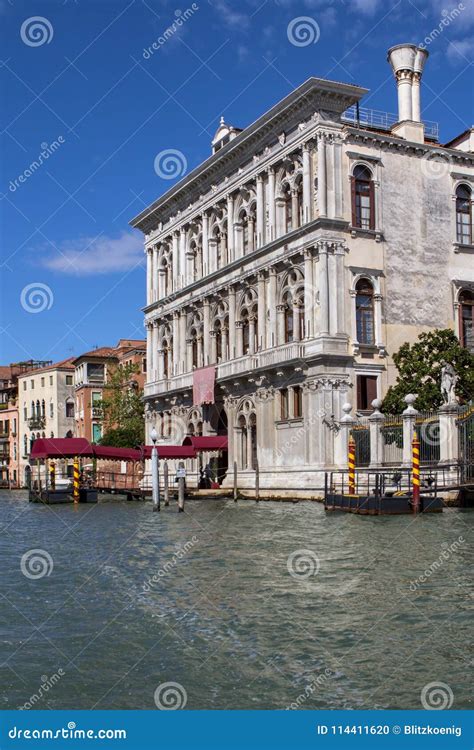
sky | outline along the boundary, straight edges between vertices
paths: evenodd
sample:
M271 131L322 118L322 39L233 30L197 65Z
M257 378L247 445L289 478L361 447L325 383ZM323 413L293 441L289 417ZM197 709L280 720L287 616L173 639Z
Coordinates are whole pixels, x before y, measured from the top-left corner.
M58 361L99 346L115 344L119 338L144 338L145 272L142 234L129 226L129 221L166 191L181 177L207 158L221 115L232 125L244 128L310 76L357 84L370 89L360 106L397 113L396 85L385 55L389 47L402 42L425 44L430 54L422 81L422 118L438 122L443 143L474 124L474 0L238 0L51 0L0 0L0 30L1 257L0 365L32 358ZM175 21L174 31L163 36Z

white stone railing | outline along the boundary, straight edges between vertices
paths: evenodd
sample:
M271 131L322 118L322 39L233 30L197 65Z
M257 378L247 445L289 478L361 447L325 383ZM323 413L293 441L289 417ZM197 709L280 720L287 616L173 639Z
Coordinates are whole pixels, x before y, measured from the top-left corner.
M144 394L145 396L159 395L168 391L185 388L192 388L193 382L193 374L191 372L158 381L147 383L144 388Z
M217 370L217 378L219 379L251 371L258 367L258 355L247 355L219 364Z
M292 342L287 344L263 351L258 353L258 367L266 367L282 363L301 358L304 356L304 344L300 342Z

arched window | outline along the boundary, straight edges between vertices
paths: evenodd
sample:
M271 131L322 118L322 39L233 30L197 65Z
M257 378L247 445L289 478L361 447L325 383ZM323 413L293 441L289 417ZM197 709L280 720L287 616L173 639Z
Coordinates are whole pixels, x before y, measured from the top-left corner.
M462 346L474 353L474 294L468 290L463 290L459 296L459 300L460 306L459 310L460 332L460 339Z
M241 315L242 327L242 332L243 352L244 354L248 353L250 342L249 319L249 315L247 310L243 310Z
M472 196L471 189L466 185L459 185L456 191L456 228L457 242L461 244L472 244L473 239L472 234L472 206L471 202Z
M303 199L302 182L300 179L296 184L294 190L295 190L296 200L297 215L294 222L294 228L302 226L304 222L303 203Z
M220 320L217 320L215 324L215 329L214 327L215 332L216 352L216 358L218 363L222 358L222 329Z
M192 364L193 368L197 368L198 366L198 347L197 334L194 330L192 337Z
M370 345L374 344L374 324L373 285L366 279L361 279L357 282L356 289L356 313L357 339L360 344L365 344Z
M284 337L285 343L288 343L294 341L294 315L292 299L291 294L287 293L284 304Z
M31 403L31 418L34 419L35 417L35 404L33 400Z
M164 378L168 378L170 375L170 350L169 345L166 339L163 342L163 372Z
M352 225L362 229L371 230L375 229L374 185L371 171L365 166L359 165L355 167L351 180L352 186Z
M283 193L283 197L285 201L285 216L286 232L290 232L294 228L294 223L295 217L293 216L292 203L292 198L290 189L287 184Z

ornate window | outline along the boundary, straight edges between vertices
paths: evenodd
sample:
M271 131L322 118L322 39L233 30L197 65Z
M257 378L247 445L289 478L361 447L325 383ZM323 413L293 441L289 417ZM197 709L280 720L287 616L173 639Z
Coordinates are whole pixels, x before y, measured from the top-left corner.
M240 435L240 467L243 469L255 469L257 460L257 433L255 408L253 404L250 400L245 400L238 410L236 425Z
M373 298L374 292L372 284L366 279L360 279L356 285L356 320L357 340L360 344L373 345L375 341L374 330L374 309Z
M300 418L303 416L302 397L302 388L299 386L295 386L293 389L293 414L294 418Z
M367 230L375 230L375 213L374 190L374 185L371 171L366 167L362 165L357 165L354 169L351 180L352 188L352 226Z
M460 337L461 345L474 353L474 293L468 290L462 290L459 295L459 301L460 305L459 310Z
M472 194L471 189L466 185L459 185L456 191L456 235L458 244L472 244L473 239L472 234L472 203L471 205Z
M284 339L285 343L288 343L294 341L294 320L293 303L291 293L287 292L284 298Z
M287 420L289 416L289 396L287 387L280 390L280 420Z

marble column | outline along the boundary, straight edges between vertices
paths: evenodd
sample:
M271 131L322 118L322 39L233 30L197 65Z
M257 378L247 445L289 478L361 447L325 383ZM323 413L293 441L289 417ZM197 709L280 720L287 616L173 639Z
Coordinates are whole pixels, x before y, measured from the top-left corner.
M209 264L208 273L213 273L217 268L217 240L214 238L210 238L208 241L208 260Z
M173 278L172 282L173 288L173 292L180 288L179 269L179 234L175 231L172 236L172 264Z
M181 227L180 231L179 246L179 263L180 271L181 287L187 286L186 285L186 231L184 227Z
M240 320L235 322L236 342L236 357L240 357L243 356L243 324Z
M209 359L211 351L210 344L210 302L208 298L205 298L203 302L203 344L204 348L203 355L203 360L204 366L210 364L210 359ZM215 356L212 360L212 362L215 362Z
M210 360L207 364L217 364L217 348L216 331L211 329L210 334Z
M258 316L258 326L257 324L258 334L257 349L260 350L266 348L266 315L265 292L266 285L265 282L265 271L259 271L257 278L257 284L258 298L257 302Z
M319 290L320 312L320 333L329 334L329 298L328 275L328 249L326 243L320 243L318 247L319 257Z
M314 335L314 314L315 300L313 276L313 264L312 249L308 247L304 252L304 306L305 328L305 338L309 338Z
M173 324L172 322L173 330L173 343L172 356L173 363L172 365L173 369L172 376L177 375L179 371L179 352L180 348L179 331L179 318L180 316L179 311L175 310L173 313Z
M337 311L337 322L336 333L346 333L345 316L345 303L346 295L345 272L344 264L345 260L345 248L340 242L335 249L335 262L336 266L335 270L336 274L336 289L337 303L336 307Z
M147 303L148 305L152 304L153 300L153 252L151 248L147 248L146 252L147 268Z
M305 143L302 150L303 154L303 223L306 223L312 220L312 193L311 186L312 182L311 177L311 151L310 144Z
M251 253L255 250L254 241L254 232L255 222L254 218L251 214L248 218L248 252Z
M257 175L256 182L257 215L257 248L262 247L265 243L265 239L264 235L265 231L265 213L264 190L264 186L263 175Z
M295 229L299 227L299 212L298 197L298 193L297 189L292 189L291 192L292 216L292 225L291 230ZM287 232L289 229L287 226Z
M375 338L375 343L380 352L384 350L384 345L382 335L382 294L374 294L373 297L374 308Z
M236 293L235 288L231 286L228 289L229 322L229 359L233 359L236 355Z
M255 351L255 331L256 327L255 324L256 320L254 316L249 317L249 353L254 355Z
M285 341L285 306L282 304L276 306L277 322L277 327L276 346L282 345Z
M158 322L153 320L152 341L152 366L153 382L156 382L158 375Z
M327 192L326 169L326 147L324 135L320 134L318 137L317 154L318 152L317 174L318 183L318 202L319 216L324 218L327 214Z
M159 246L155 245L153 248L153 302L156 302L159 298L159 274L158 270L159 264Z
M187 353L186 330L186 312L185 308L180 310L179 325L179 372L184 374L187 370Z
M276 238L276 215L275 192L275 173L273 167L269 167L268 172L268 235L265 241L270 242Z
M147 375L146 379L147 383L153 382L152 371L152 358L153 336L153 325L147 321L146 326L146 361Z
M277 326L276 321L277 299L277 276L275 268L270 268L269 271L267 308L268 312L269 324L267 328L267 348L271 348L277 345Z
M202 242L203 264L203 276L207 276L209 273L209 244L208 246L209 239L208 234L209 222L209 218L206 212L203 212L202 217Z
M192 372L193 368L193 350L192 352L193 344L193 339L186 339L186 372Z
M293 334L294 341L300 341L300 316L301 312L299 304L296 301L293 305L293 325L294 329Z
M234 240L234 200L233 196L229 194L227 197L227 238L228 260L229 263L235 259Z

